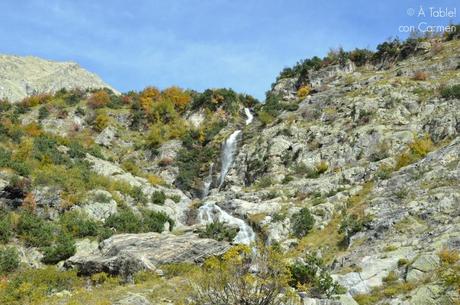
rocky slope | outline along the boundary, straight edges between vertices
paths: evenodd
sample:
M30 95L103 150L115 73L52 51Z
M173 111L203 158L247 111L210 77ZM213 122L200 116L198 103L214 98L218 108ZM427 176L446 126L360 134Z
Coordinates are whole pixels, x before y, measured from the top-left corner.
M69 89L76 88L108 88L116 92L117 91L104 82L96 75L81 68L78 64L70 62L54 62L31 56L24 57L8 55L0 55L0 99L6 99L15 102L20 100L27 96L38 93L51 93L63 88Z
M47 304L85 303L96 304L102 300L108 304L181 304L192 301L189 283L197 280L196 271L189 263L202 264L208 257L221 256L233 244L259 242L280 251L297 281L294 265L309 266L307 279L283 290L296 294L292 304L402 304L459 304L460 275L460 89L460 40L425 40L399 47L410 52L395 59L384 55L363 64L347 58L302 71L282 73L270 91L264 105L257 104L250 98L224 89L208 90L203 93L147 89L137 95L107 96L107 105L94 107L95 95L78 95L78 104L63 104L70 96L57 96L50 102L21 111L6 107L0 161L0 205L10 218L13 233L5 240L19 249L22 262L36 269L51 261L62 269L77 270L81 276L88 276L92 286L84 289L69 288L65 294L47 294L44 299ZM43 246L21 229L31 208L36 220L58 225L57 229L76 238L75 249L62 256L50 255L47 247L62 246L58 238ZM101 272L121 277L124 285L100 284ZM153 271L154 277L142 280L143 271ZM26 130L23 136L15 136L14 126ZM254 266L248 274L263 273Z

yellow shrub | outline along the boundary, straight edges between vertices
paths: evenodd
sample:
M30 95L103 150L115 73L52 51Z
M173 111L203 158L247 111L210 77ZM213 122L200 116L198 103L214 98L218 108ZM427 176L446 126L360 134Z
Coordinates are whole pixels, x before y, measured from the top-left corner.
M33 122L24 126L24 129L27 134L32 137L36 137L40 135L42 133L41 128L36 122Z
M311 91L311 88L308 86L302 86L302 87L298 89L297 94L298 97L302 99L309 95Z
M460 255L459 251L452 250L446 249L442 249L438 254L438 255L440 259L443 263L451 264L455 264L456 262L460 260Z
M411 143L409 144L407 149L400 155L396 157L396 169L399 169L415 162L420 159L424 157L430 152L434 149L434 145L429 135L422 138L416 139Z
M155 185L164 185L165 183L165 182L161 177L154 175L148 175L147 180L148 180L150 184Z
M95 120L95 125L94 125L97 131L101 131L107 127L109 123L109 119L108 115L104 113L99 113L101 114L98 114Z
M421 157L425 157L428 153L432 151L434 147L433 143L430 137L429 136L425 136L425 137L417 139L412 143L409 146L409 147L413 153Z
M322 162L317 163L315 167L316 167L316 170L318 174L321 174L327 171L328 169L328 163L324 161L320 161Z

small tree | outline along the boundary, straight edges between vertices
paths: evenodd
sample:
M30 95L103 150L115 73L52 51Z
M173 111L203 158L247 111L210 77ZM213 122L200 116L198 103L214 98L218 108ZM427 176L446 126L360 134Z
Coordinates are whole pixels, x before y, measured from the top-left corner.
M239 305L243 304L248 305L277 305L286 304L288 300L293 300L287 289L290 276L289 270L284 261L282 254L274 249L262 246L258 246L255 252L248 247L243 245L238 245L229 250L222 258L213 257L207 260L203 266L203 270L191 284L193 289L192 298L193 304L222 305ZM280 294L284 291L284 295Z
M315 221L314 217L313 217L308 209L309 208L302 208L299 212L293 215L291 219L293 230L295 235L299 238L303 237L313 228Z

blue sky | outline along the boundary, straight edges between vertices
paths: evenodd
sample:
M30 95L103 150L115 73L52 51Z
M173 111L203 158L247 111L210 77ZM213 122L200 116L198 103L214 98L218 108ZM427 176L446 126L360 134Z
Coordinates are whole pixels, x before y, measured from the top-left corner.
M121 91L139 90L150 84L163 88L173 85L199 90L218 87L228 87L262 98L281 69L286 66L292 66L297 60L315 55L324 56L330 48L341 46L346 49L357 47L375 48L377 44L392 36L406 37L399 30L400 25L415 25L424 20L430 24L446 24L451 20L459 22L460 6L458 0L425 1L397 0L374 1L330 0L317 1L297 0L172 0L156 1L82 0L68 1L46 0L1 0L0 5L0 53L37 56L53 60L70 60L99 75L107 82ZM456 18L429 17L429 6L457 9ZM408 16L408 9L413 8L418 12L421 5L427 17Z

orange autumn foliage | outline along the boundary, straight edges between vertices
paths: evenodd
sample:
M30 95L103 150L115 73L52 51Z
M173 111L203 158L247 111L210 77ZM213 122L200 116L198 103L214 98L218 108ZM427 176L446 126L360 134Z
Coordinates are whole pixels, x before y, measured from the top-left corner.
M88 106L93 109L99 108L103 108L104 107L110 102L110 98L109 94L105 91L103 90L99 90L101 91L96 91L96 92L92 94L88 100Z
M140 94L139 99L140 104L142 108L145 112L150 113L152 109L153 102L159 100L161 96L161 95L160 91L156 88L151 86L150 87L146 87Z
M182 110L189 104L191 100L191 96L181 88L174 86L163 90L162 94L163 98L172 101L174 105L177 109Z

